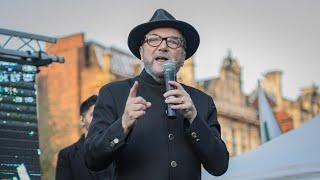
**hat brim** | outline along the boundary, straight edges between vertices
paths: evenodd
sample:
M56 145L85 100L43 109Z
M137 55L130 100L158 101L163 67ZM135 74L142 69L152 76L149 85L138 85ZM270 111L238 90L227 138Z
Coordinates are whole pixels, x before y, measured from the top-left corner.
M185 22L177 20L163 20L165 21L146 22L148 23L141 24L135 27L130 33L128 37L128 45L131 52L139 59L141 59L139 51L141 44L144 39L146 34L153 29L161 27L171 27L176 29L179 30L184 37L186 41L186 59L190 58L196 51L198 47L200 42L200 38L198 33L196 29L191 25Z

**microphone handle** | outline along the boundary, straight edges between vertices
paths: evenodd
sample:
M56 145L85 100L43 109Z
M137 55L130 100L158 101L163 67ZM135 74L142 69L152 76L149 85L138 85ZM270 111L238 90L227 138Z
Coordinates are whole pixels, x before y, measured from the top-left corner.
M166 90L167 91L174 89L168 82L169 81L176 81L176 75L175 71L165 71L164 76L165 76L165 80ZM167 104L167 117L170 119L175 119L176 117L176 111L171 108L171 104Z

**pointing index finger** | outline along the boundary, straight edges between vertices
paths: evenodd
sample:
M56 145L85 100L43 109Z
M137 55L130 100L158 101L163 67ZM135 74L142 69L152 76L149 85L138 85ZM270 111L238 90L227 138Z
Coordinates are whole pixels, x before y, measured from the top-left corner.
M132 86L129 93L129 97L136 97L136 96L138 89L138 81L135 81L134 85Z

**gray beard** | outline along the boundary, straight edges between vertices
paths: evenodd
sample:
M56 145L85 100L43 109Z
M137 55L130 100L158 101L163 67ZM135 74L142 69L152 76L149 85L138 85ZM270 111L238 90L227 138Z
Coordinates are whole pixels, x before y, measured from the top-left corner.
M158 77L155 75L150 71L149 70L148 68L145 68L147 73L157 82L160 83L164 83L164 78L162 77L163 78Z
M147 73L157 82L163 84L164 82L164 74L163 77L159 77L152 73L146 65L144 67ZM176 72L177 74L178 72L183 65L184 61L181 61L177 63L177 67Z

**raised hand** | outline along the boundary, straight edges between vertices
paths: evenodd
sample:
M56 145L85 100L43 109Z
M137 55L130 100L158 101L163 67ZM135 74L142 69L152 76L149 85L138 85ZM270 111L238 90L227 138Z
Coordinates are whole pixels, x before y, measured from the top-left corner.
M151 103L146 101L145 99L140 96L137 97L138 86L139 86L137 81L136 81L130 90L126 103L125 109L123 114L122 117L122 126L124 130L125 135L126 134L128 133L130 129L139 117L143 116L146 112L144 111L151 106Z

